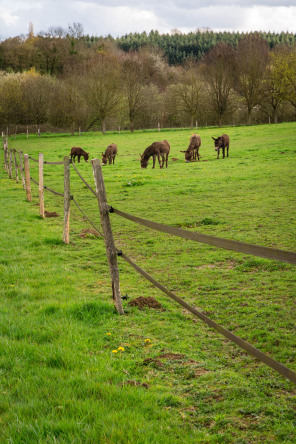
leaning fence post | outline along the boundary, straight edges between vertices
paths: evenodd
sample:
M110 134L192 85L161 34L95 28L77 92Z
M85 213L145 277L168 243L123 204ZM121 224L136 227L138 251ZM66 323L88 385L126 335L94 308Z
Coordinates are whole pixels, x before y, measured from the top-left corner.
M9 178L12 178L12 151L13 150L9 149L9 163L8 168Z
M95 159L91 161L92 163L93 171L100 214L105 243L108 262L111 278L114 304L119 314L124 314L120 290L119 279L119 273L117 261L117 252L114 243L109 214L109 208L107 200L101 165L99 159Z
M4 168L7 172L8 171L8 167L7 154L7 145L5 141L4 143Z
M39 159L38 157L39 165L39 212L41 217L44 218L44 190L43 185L44 181L43 176L43 153L39 153Z
M15 172L16 180L17 184L19 181L18 172L18 168L16 156L16 151L14 148L13 152L14 158Z
M19 170L20 168L21 177L24 191L26 189L24 176L23 171L23 167L22 158L23 152L21 151L19 153L20 163Z
M63 242L67 244L69 244L69 237L70 217L70 202L71 198L70 193L70 167L69 156L65 156L64 159L64 219L63 238Z
M29 156L28 154L24 154L24 159L25 175L26 189L27 201L31 202L32 201L31 190L30 173L29 160Z

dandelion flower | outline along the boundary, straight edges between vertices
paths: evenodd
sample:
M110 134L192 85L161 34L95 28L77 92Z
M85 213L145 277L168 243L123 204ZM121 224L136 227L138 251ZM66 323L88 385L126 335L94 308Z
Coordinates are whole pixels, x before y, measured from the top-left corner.
M152 341L149 339L145 339L145 343L148 344Z
M109 336L112 334L109 332L106 334Z
M112 350L112 353L116 354L118 351L119 350Z
M124 351L124 347L121 346L117 349L120 351Z

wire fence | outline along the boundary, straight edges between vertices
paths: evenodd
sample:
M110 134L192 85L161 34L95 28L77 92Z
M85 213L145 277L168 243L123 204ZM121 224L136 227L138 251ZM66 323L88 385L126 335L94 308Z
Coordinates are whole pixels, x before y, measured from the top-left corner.
M67 199L73 202L84 217L105 240L106 250L111 276L114 302L120 314L123 314L123 310L120 306L121 302L117 262L117 258L122 258L138 273L169 297L201 320L206 324L235 344L294 383L296 383L296 372L262 352L252 345L212 320L207 316L190 305L156 280L140 267L122 251L115 247L110 223L109 214L114 214L146 227L189 240L243 253L292 264L296 264L296 253L220 238L165 225L131 215L108 205L105 190L101 166L99 160L92 160L93 171L96 187L96 191L88 184L76 167L66 155L63 162L52 162L44 161L42 156L38 160L28 156L30 160L39 163L39 173L44 170L40 167L40 163L47 165L64 165L64 175L72 167L80 179L98 200L103 234L81 207L75 198L70 193L70 181L68 190L66 186L66 180L64 180L64 194L43 185L42 188L56 195L64 198L64 203ZM25 176L40 188L40 183L43 183L43 178L38 182L30 176ZM69 217L64 217L64 223L69 224ZM7 142L3 142L4 152L7 148ZM5 168L9 173L9 165L5 164ZM117 295L115 288L117 284L118 288ZM30 185L26 181L26 188ZM67 211L65 204L63 209ZM41 199L39 188L39 198Z

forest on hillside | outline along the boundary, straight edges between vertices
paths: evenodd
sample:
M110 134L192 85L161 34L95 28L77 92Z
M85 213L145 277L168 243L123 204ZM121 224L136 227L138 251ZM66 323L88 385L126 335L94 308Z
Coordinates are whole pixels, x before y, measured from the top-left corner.
M1 131L17 126L19 131L30 125L43 130L86 131L92 129L98 130L131 129L166 127L194 127L208 125L230 125L273 122L295 120L296 112L296 35L289 33L217 33L207 30L183 34L176 30L170 34L161 34L156 31L138 34L129 34L115 39L110 36L100 37L84 35L82 24L75 23L66 30L56 26L35 36L32 30L26 35L0 41L0 127Z

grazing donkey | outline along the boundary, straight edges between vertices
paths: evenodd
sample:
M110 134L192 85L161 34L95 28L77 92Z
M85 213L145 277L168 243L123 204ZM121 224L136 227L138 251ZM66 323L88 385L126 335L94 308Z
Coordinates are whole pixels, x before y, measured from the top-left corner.
M158 160L160 168L163 168L164 164L165 161L166 163L166 168L168 165L168 157L170 150L170 145L168 141L164 140L162 141L153 143L145 149L144 153L141 155L141 168L146 168L148 164L148 161L151 156L153 156L153 168L155 168L155 164L156 158L157 156ZM162 163L160 160L160 155L162 158Z
M229 136L225 134L221 135L223 136L219 136L216 140L213 136L212 139L214 140L215 150L216 152L217 150L217 159L219 159L220 148L223 152L223 160L225 157L225 147L227 150L227 158L229 155L229 145L230 139L229 141Z
M116 155L117 153L117 145L113 143L111 143L107 148L105 151L105 153L102 152L102 165L105 166L109 161L109 164L114 164Z
M80 157L84 157L85 161L87 162L89 158L89 153L86 153L82 148L78 147L72 147L70 154L71 158L71 162L73 158L74 163L75 161L76 155L78 158L78 163L80 163Z
M192 134L187 150L183 151L179 151L185 153L185 161L187 162L196 161L196 157L199 161L200 160L199 149L201 145L201 139L200 135L196 134Z

